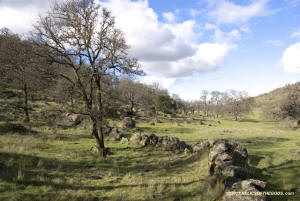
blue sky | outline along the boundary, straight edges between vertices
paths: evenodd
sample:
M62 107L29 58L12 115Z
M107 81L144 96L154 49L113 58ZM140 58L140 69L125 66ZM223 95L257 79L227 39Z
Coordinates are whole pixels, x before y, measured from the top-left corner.
M109 9L116 18L116 23L124 32L128 43L131 47L130 54L139 60L147 75L140 80L147 83L158 82L161 87L168 89L170 93L178 94L182 99L193 100L199 98L201 90L214 90L225 91L230 89L243 90L254 96L300 80L300 0L163 0L140 0L136 1L130 0L101 0L100 5ZM49 7L49 1L35 0L22 1L18 0L0 0L0 27L5 26L18 33L25 33L31 29L31 25L37 18L37 13L44 13Z

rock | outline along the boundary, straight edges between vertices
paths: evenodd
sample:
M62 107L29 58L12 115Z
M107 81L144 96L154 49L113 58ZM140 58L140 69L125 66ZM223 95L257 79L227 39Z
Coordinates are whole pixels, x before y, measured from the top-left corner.
M121 139L121 143L125 143L129 142L129 139L125 137L122 137Z
M117 128L113 128L110 133L109 135L109 139L113 141L120 141L123 136L124 135L120 134Z
M131 130L134 132L141 132L143 130L140 128L135 128Z
M209 167L210 175L218 175L219 177L223 177L227 178L229 177L239 179L246 179L247 174L244 168L247 164L248 159L248 155L247 150L242 147L238 144L232 141L224 140L215 140L213 141L206 141L202 142L202 147L209 147L208 163Z
M221 167L221 172L220 172L222 176L229 177L233 177L239 179L246 179L247 175L246 170L243 168L238 166L234 166L230 165L231 166L224 165L226 166Z
M154 126L155 124L155 122L150 122L149 124Z
M150 140L148 136L144 134L140 136L142 137L141 138L140 143L142 146L146 146L150 144Z
M296 150L294 155L295 157L299 157L300 159L300 150Z
M96 146L92 146L90 150L92 153L97 154L99 151L97 147Z
M177 127L178 126L181 126L180 122L176 122Z
M106 136L108 136L110 133L112 129L110 126L106 125L104 127L103 125L102 132L103 130L103 135Z
M198 146L198 144L194 144L193 146L192 144L192 152L195 153L202 153L203 150L201 146Z
M207 125L211 127L212 125L213 124L209 124Z
M62 121L66 122L69 122L76 126L77 125L79 125L83 120L84 119L82 115L76 114L64 113L60 115L62 120Z
M188 148L185 148L184 151L185 154L189 154L193 152Z
M232 131L228 130L224 130L221 132L226 133L232 133Z
M123 129L124 128L134 128L136 124L134 120L133 120L129 117L125 117L122 122Z
M156 119L156 123L163 123L160 119Z
M138 143L140 142L142 137L141 138L141 134L135 134L131 136L130 141L131 142L136 144L140 144Z
M152 145L156 145L158 143L159 139L153 132L149 137L149 143Z
M102 177L98 176L91 176L90 179L95 180L99 180L104 179Z
M256 188L258 190L265 190L265 189L267 185L267 183L259 180L251 179L247 179L249 180L246 180L239 182L241 184L241 188L247 188L251 187L251 186ZM234 189L237 186L233 186ZM234 185L238 185L240 184L236 184Z
M267 183L259 180L249 179L250 180L245 180L234 183L231 188L227 190L224 195L222 200L227 201L238 201L242 200L249 201L266 201L270 199L267 196L263 195L259 195L259 192L263 191L266 187ZM253 194L256 193L256 195L251 195L249 194Z

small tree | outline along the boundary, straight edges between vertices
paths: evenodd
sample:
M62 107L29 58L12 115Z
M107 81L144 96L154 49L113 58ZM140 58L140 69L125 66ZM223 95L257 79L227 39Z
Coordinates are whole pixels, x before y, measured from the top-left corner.
M126 112L130 115L134 115L134 108L135 110L137 106L139 101L142 97L141 98L142 94L141 91L142 87L143 87L141 83L135 82L129 79L123 79L119 81L118 88L119 94L123 103L125 103L127 110Z
M251 110L251 106L253 105L254 99L250 97L245 93L244 92L240 92L232 91L229 96L229 101L228 105L229 111L234 117L234 119L236 122L241 115L249 113Z
M161 94L163 95L159 95L156 97L155 104L156 111L160 111L167 114L171 114L175 108L175 101L167 94Z
M297 126L300 126L300 89L296 88L294 89L293 89L287 97L281 104L280 110L281 110L283 118L284 117L291 117L291 118L296 120L297 122Z
M126 44L124 36L120 29L116 28L114 19L109 12L105 9L100 10L100 6L93 0L69 0L59 4L56 2L46 17L40 17L38 24L34 26L35 29L34 34L37 45L47 47L51 52L50 56L55 63L61 64L60 67L59 75L72 85L79 93L85 105L70 112L83 114L89 116L93 124L93 134L97 142L100 156L106 157L103 135L103 127L105 123L105 106L103 100L105 91L103 81L108 75L117 76L123 74L140 74L139 66L136 59L129 57L127 53L129 47Z

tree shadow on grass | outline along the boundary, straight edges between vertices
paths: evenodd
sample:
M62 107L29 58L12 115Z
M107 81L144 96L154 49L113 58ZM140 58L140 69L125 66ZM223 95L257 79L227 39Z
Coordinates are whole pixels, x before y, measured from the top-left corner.
M287 138L273 137L250 137L245 139L238 138L240 139L232 139L230 140L237 141L242 144L242 145L248 149L255 149L260 148L258 149L272 147L275 145L279 145L277 144L280 143L285 142L291 140Z
M30 127L22 125L22 124L6 122L7 123L1 124L0 125L0 135L16 134L23 135L33 135L37 133L37 132L31 129Z

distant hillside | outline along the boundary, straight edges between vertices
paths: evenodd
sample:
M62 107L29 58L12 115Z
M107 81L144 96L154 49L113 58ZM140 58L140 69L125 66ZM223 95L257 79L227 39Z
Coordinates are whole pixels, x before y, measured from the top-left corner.
M270 92L255 97L255 103L256 101L255 110L258 112L265 118L278 118L279 111L281 103L293 89L297 88L300 89L300 82L298 82L293 84L289 84L283 87L275 89Z

